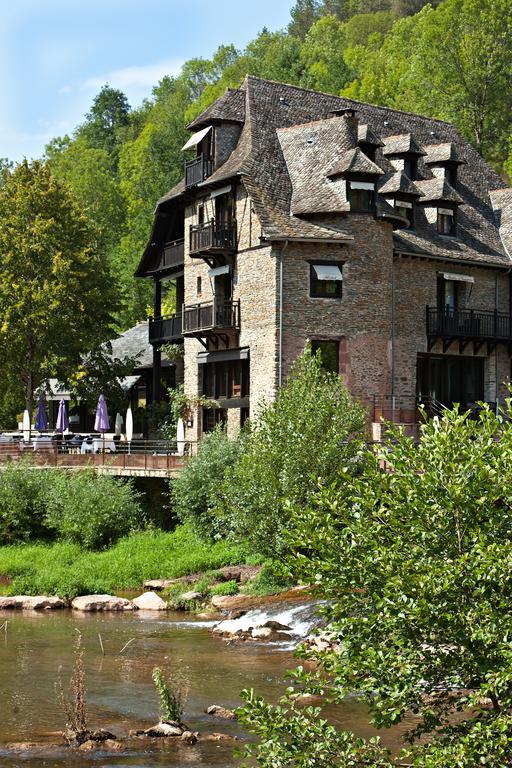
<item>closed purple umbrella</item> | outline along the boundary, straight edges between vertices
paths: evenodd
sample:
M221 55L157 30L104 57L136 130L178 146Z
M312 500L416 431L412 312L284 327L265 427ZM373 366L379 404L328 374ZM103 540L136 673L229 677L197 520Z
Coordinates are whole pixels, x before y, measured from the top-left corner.
M38 401L35 418L35 429L39 431L46 431L48 427L48 423L46 407L46 403L45 399L41 396Z
M55 427L55 431L63 433L68 429L69 423L65 400L61 399L59 403L58 415Z
M107 432L110 428L109 419L106 403L103 394L100 394L97 406L94 427L95 431L103 433Z

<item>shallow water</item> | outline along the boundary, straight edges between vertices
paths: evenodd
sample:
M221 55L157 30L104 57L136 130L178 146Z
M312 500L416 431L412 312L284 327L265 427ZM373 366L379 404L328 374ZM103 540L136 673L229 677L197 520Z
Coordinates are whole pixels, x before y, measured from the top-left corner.
M210 717L203 712L211 703L233 708L240 706L239 691L245 687L254 687L258 693L274 701L283 690L282 674L294 664L291 650L285 646L250 643L231 644L211 634L208 623L185 619L184 614L153 614L146 612L119 614L84 614L68 611L2 614L0 624L7 620L7 634L0 630L0 767L47 768L89 766L129 766L141 768L162 765L180 767L191 766L215 766L226 768L239 764L232 756L233 743L204 742L193 746L178 746L158 739L154 744L140 743L122 753L79 753L54 747L64 720L54 688L60 669L65 689L72 669L74 637L78 628L82 634L87 682L87 704L90 727L103 727L123 737L132 729L149 727L158 720L158 703L151 677L153 667L159 666L165 671L180 670L188 689L184 720L191 728L202 733L221 732L247 738L237 723ZM336 722L363 735L370 734L364 709L355 699L336 709L332 716ZM6 745L14 742L38 742L44 747L28 752L13 753ZM105 655L101 651L99 633L102 639Z

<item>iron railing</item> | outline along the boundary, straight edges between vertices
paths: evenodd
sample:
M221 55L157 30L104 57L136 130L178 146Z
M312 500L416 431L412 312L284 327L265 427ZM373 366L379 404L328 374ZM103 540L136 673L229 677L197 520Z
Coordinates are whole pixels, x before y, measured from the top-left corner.
M426 307L427 334L428 338L463 338L475 340L512 341L512 331L510 315L493 311L466 309L454 309L431 307Z
M195 185L203 181L211 175L213 168L212 160L202 154L192 160L185 161L185 187L187 188Z
M154 318L150 320L149 327L149 343L154 344L167 342L178 341L183 338L182 319L182 315L178 314L174 316Z
M232 251L236 249L237 239L237 225L236 220L226 223L217 223L213 218L211 220L202 224L190 225L190 238L189 249L191 255L203 252L218 251Z
M192 305L183 305L183 334L202 332L215 329L236 330L240 329L240 300L234 301L218 301L214 299L212 302L205 302Z
M170 242L164 244L163 249L162 259L160 264L160 268L168 268L180 266L184 265L184 238L182 238L177 240Z

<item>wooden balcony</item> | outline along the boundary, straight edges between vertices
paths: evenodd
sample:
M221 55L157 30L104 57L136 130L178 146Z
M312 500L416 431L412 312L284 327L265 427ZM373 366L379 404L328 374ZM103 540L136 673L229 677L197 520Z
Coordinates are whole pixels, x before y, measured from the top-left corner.
M185 175L185 189L198 184L203 181L211 175L213 170L213 164L212 160L207 158L203 155L200 156L192 160L185 161L184 171Z
M237 224L235 219L228 224L217 224L213 218L208 222L201 224L190 226L190 236L189 251L191 256L208 257L214 256L218 254L224 255L229 254L236 250L237 242Z
M426 307L426 314L427 333L429 350L437 340L443 341L443 352L453 342L458 340L461 353L469 342L473 342L476 352L485 342L491 350L498 343L512 344L512 325L510 315L494 311L471 309L442 309L435 307Z
M178 314L170 317L161 317L150 320L149 327L149 342L152 344L157 344L183 341L182 322L182 315Z
M184 262L184 238L182 238L177 240L170 242L164 244L162 256L159 267L160 270L183 266Z
M198 336L230 331L235 331L240 329L240 301L227 301L220 302L214 301L200 303L183 307L183 335Z

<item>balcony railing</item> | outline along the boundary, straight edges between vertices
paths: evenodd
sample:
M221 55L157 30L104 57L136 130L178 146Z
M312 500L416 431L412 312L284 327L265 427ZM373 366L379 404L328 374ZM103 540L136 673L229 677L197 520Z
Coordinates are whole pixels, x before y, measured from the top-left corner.
M441 309L433 307L427 307L427 336L432 339L436 338L445 339L465 339L479 341L512 341L512 329L510 315L493 311L466 309Z
M185 187L187 188L195 185L203 181L212 174L213 166L212 160L207 158L203 155L200 156L192 160L185 161Z
M224 330L238 330L240 327L240 301L225 301L219 302L214 300L213 302L205 302L183 307L183 334L195 334L209 331Z
M160 264L160 269L182 266L184 263L184 238L182 238L177 240L170 242L164 244L162 258Z
M183 338L182 325L182 315L178 314L170 317L161 317L150 320L149 327L149 343L154 344L167 342L178 341Z
M229 223L217 223L213 219L208 222L190 226L190 254L211 253L216 251L221 252L228 252L236 249L237 233L237 224L235 219Z

